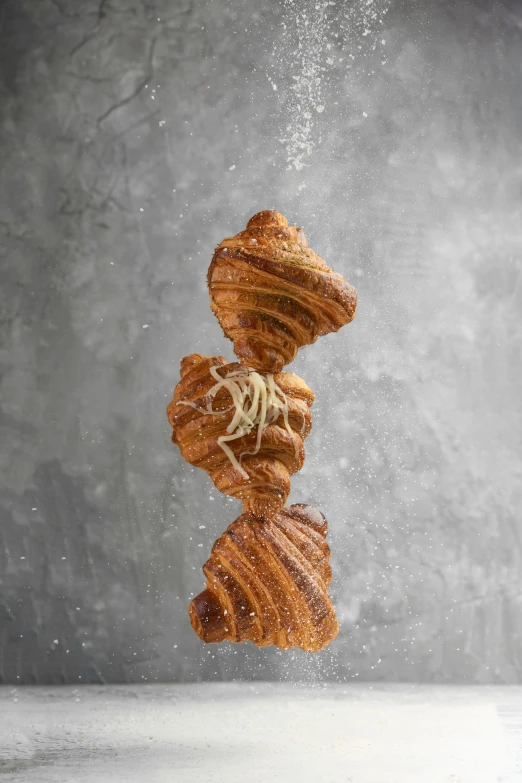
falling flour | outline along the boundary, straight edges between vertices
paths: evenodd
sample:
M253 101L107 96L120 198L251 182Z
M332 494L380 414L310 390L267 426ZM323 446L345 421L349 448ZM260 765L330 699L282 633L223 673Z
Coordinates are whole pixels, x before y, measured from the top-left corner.
M357 0L353 3L306 0L283 0L282 33L274 47L270 58L273 65L268 77L274 91L281 90L282 135L279 141L284 145L288 167L301 170L317 145L321 143L321 116L328 112L323 97L324 84L330 70L339 63L351 68L358 58L384 44L381 31L390 0Z

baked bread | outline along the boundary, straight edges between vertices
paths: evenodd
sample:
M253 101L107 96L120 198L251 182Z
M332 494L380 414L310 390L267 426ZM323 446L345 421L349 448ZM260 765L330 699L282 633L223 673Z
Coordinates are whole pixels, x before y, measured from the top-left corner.
M295 358L298 349L302 346L315 342L318 336L334 332L353 319L356 307L356 291L341 275L331 270L319 255L310 249L302 229L288 225L286 218L277 211L266 210L255 215L249 220L246 230L222 241L216 249L207 275L211 306L226 336L233 341L235 354L242 363L261 372L277 373Z
M309 652L320 651L335 638L338 632L338 625L327 589L331 581L330 552L326 539L327 523L320 511L305 505L293 505L268 518L261 518L248 514L241 515L214 544L211 555L203 568L207 580L206 589L192 600L189 609L190 621L197 635L205 642L241 642L250 641L259 647L274 645L284 650L298 647Z
M339 628L327 589L331 581L330 550L326 541L327 523L320 512L304 504L284 507L290 491L290 478L304 463L304 441L311 429L310 408L315 397L304 381L293 373L281 372L295 357L298 349L352 321L357 304L355 289L311 250L301 229L290 225L279 212L267 210L252 216L245 231L223 241L216 249L207 275L211 307L228 338L232 340L239 362L229 363L225 358L192 354L181 361L181 377L167 410L173 438L186 461L208 472L218 490L243 501L243 513L215 543L205 567L206 589L193 599L189 608L190 623L204 642L251 642L260 647L274 645L282 649L299 648L313 653L326 647L336 636Z
M315 396L302 379L291 372L265 376L251 372L239 363L230 363L223 357L205 357L195 353L181 361L181 379L174 391L174 397L166 411L173 430L172 439L179 447L184 458L193 465L201 468L209 474L218 490L226 494L243 500L243 509L258 515L266 515L284 506L290 490L290 476L301 468L304 462L304 440L311 430L310 407ZM258 395L257 416L253 414L256 393ZM257 423L250 427L248 415ZM265 402L264 417L262 407L263 398Z

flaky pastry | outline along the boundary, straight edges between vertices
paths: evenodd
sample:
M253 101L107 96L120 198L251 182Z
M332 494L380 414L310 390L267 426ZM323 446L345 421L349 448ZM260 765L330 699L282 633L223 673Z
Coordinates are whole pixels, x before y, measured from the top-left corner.
M222 241L216 249L207 276L212 309L219 321L224 332L234 343L234 352L243 364L263 372L278 372L294 359L299 347L315 342L320 335L336 331L353 319L357 302L355 289L339 274L331 270L320 256L310 249L302 229L288 225L286 218L278 212L267 210L254 215L248 222L246 230Z
M184 458L193 465L206 470L220 492L243 500L243 509L258 514L265 514L284 506L290 490L290 476L301 468L304 462L304 440L311 430L310 407L315 396L302 379L292 373L281 373L267 377L250 371L238 363L228 363L224 357L203 357L195 353L181 361L181 379L174 391L174 398L166 410L173 430L172 440L178 445ZM258 426L249 426L255 409ZM257 384L250 383L252 377Z
M304 441L311 429L310 409L315 395L299 376L281 370L295 358L298 349L352 321L357 302L355 289L310 249L302 229L291 226L279 212L267 210L252 216L245 231L218 244L207 275L211 306L226 336L232 340L239 362L229 363L224 357L193 354L181 360L181 377L167 410L173 439L188 462L206 471L219 491L243 501L243 513L215 543L204 567L207 588L192 600L189 609L190 622L198 635L204 642L251 642L260 647L274 645L282 649L299 648L314 653L324 648L338 634L338 625L328 591L331 578L326 521L320 512L306 505L285 506L290 490L290 476L304 465Z
M190 620L197 635L206 642L241 642L250 641L260 647L274 645L284 650L297 647L310 652L318 652L334 639L338 632L338 625L330 598L327 591L332 576L329 562L330 550L326 541L327 523L322 514L310 506L292 505L265 519L246 514L241 515L214 544L211 555L203 568L207 581L206 589L192 600L189 609Z

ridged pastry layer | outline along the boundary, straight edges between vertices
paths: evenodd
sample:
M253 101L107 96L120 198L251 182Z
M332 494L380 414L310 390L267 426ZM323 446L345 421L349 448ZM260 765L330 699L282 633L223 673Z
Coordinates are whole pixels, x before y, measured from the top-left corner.
M260 647L274 645L284 650L298 647L310 652L320 651L336 637L339 630L334 609L327 591L332 577L329 561L330 550L326 540L327 522L320 512L309 506L298 504L281 510L270 518L261 518L248 514L241 515L214 544L210 557L203 568L206 579L206 589L192 600L189 609L190 621L197 635L205 642L240 642L249 641Z
M337 330L352 320L355 314L357 298L355 289L339 274L331 270L320 256L310 249L303 231L299 228L289 226L286 218L276 211L267 210L254 215L247 224L247 229L233 237L223 240L216 249L207 276L212 309L219 321L226 336L233 340L235 353L242 363L261 372L278 372L295 358L298 349L302 346L315 342L318 337Z
M183 403L190 402L201 408L206 408L207 394L216 382L209 369L214 366L221 378L241 368L240 363L228 363L224 357L203 357L194 353L181 361L181 379L174 391L174 397L166 411L173 430L172 440L178 445L184 458L193 465L201 468L208 473L219 491L242 500L244 509L255 514L267 514L285 505L290 489L290 476L301 468L304 462L304 439L311 430L310 407L315 396L302 379L292 373L275 374L274 380L287 398L289 433L281 416L263 429L259 451L254 454L243 454L241 465L248 475L247 479L236 469L218 442L218 438L224 434L233 417L233 409L220 416L207 415ZM249 434L228 443L238 461L242 453L256 451L257 432L254 428ZM223 411L231 407L232 400L228 391L222 387L212 400L212 410Z

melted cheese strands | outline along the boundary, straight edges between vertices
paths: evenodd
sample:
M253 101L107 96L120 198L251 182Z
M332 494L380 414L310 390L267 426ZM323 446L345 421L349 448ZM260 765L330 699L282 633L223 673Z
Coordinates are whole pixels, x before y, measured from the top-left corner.
M286 395L276 383L272 374L262 375L251 368L235 370L223 378L219 374L216 367L210 367L210 373L218 382L211 388L206 396L207 405L206 409L190 401L183 401L179 404L190 406L205 415L222 416L235 409L232 419L226 429L227 434L219 437L217 441L236 470L248 481L249 475L240 464L243 455L256 455L260 448L264 428L274 423L282 414L284 421L284 425L289 434L294 437L288 419L288 408ZM241 438L249 434L257 426L257 438L254 450L241 452L238 461L227 442ZM224 410L216 411L212 410L212 400L221 388L226 388L234 403Z

